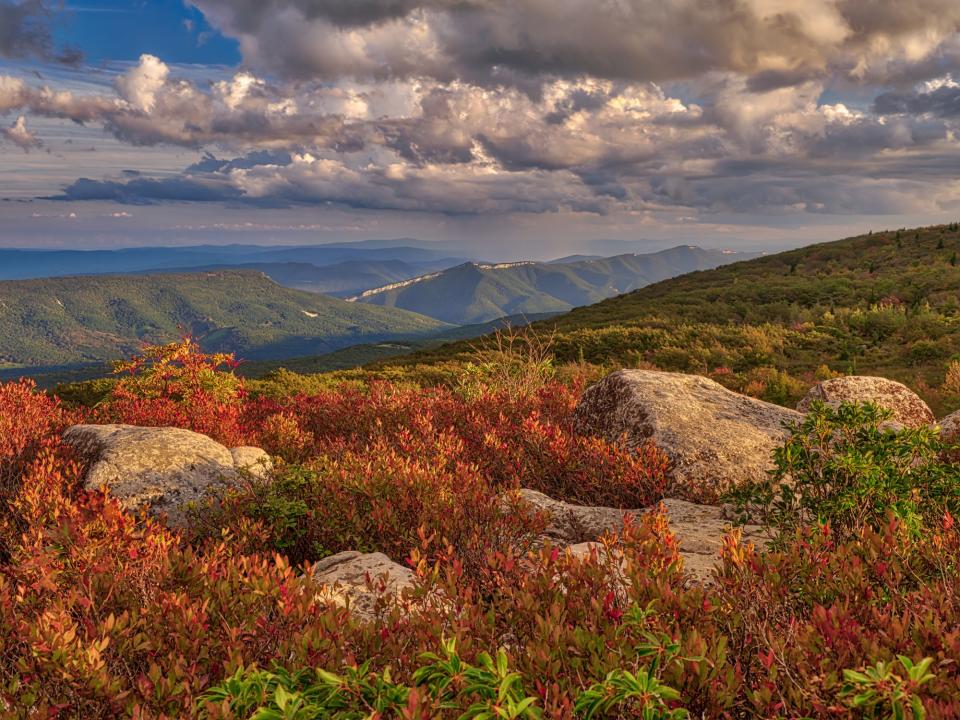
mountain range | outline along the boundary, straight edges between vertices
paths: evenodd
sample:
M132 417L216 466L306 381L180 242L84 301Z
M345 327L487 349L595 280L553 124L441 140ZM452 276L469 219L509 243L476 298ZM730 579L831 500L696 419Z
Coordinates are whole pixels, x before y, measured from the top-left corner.
M703 270L757 256L753 254L714 250L684 245L654 253L642 254L626 254L608 258L577 258L570 261L486 264L469 262L441 271L371 289L349 298L353 302L405 309L457 325L488 322L499 317L522 314L559 313L606 299L664 279L699 270Z
M62 250L0 249L0 280L26 279L93 274L108 274L232 267L243 265L301 263L317 266L326 266L353 261L367 262L398 261L414 265L412 272L419 274L435 267L449 267L465 260L443 249L409 239L299 246L215 245L127 248L104 250ZM429 263L424 267L416 267L416 263Z
M408 245L403 240L329 246L279 247L244 246L134 249L110 251L0 251L0 275L39 274L37 279L0 281L0 376L42 367L97 372L102 363L134 353L144 343L165 343L189 332L208 350L230 351L245 359L264 361L317 356L360 345L329 360L335 367L482 335L506 318L516 325L569 310L671 276L737 260L746 256L685 246L646 255L623 255L612 258L567 258L560 261L492 264L462 261L439 250ZM307 367L327 367L330 362L306 359ZM60 276L68 267L78 274ZM121 268L123 274L100 274Z

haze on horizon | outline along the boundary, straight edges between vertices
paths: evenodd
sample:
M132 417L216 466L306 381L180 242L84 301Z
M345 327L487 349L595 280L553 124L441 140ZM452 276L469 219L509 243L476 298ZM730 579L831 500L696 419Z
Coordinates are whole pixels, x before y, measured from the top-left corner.
M651 250L680 244L774 250L878 229L954 221L960 213L960 2L949 0L468 0L0 0L0 247L79 247L211 243L303 243L405 237L442 241L471 255L509 259L589 252L592 239L646 240Z

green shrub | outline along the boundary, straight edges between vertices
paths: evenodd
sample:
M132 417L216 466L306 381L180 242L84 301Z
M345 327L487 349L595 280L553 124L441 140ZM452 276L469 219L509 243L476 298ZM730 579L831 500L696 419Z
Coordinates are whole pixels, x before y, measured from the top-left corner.
M781 537L791 536L796 528L806 523L829 524L833 532L845 538L864 525L879 527L891 512L904 524L917 530L927 521L938 521L945 511L956 513L960 508L960 465L944 461L943 454L946 447L935 430L928 428L896 428L886 423L893 414L872 404L843 404L835 409L821 403L815 403L803 421L792 427L792 435L785 445L775 451L775 468L766 480L734 490L731 497L745 514L758 513L779 529Z

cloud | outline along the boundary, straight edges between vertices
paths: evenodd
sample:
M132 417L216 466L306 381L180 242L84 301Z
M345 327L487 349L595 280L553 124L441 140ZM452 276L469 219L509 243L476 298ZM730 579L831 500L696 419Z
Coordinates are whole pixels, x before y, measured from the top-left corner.
M82 57L78 50L71 48L55 49L51 33L50 24L52 12L44 0L0 0L0 57L17 59L33 57L70 64L77 64Z
M169 73L169 67L158 58L152 55L146 54L141 56L139 65L120 77L116 83L122 97L136 110L146 113L151 113L155 107L158 93L164 89L167 84Z
M927 114L943 118L960 118L960 86L950 75L937 81L925 83L921 90L899 91L884 92L875 98L873 108L876 113L884 115L894 115L899 114L922 115Z
M296 78L363 78L428 77L447 82L454 77L482 83L521 83L524 77L588 75L605 79L660 82L695 78L709 72L729 72L756 77L755 86L764 89L807 80L820 73L837 73L854 82L896 70L898 61L916 62L941 46L960 27L960 6L953 0L877 0L867 3L844 0L622 0L603 2L588 0L192 0L222 32L237 38L249 64Z
M870 14L853 0L603 0L195 0L213 24L240 40L246 64L231 76L200 82L194 69L172 66L149 54L101 88L73 85L73 92L22 77L0 77L0 113L73 121L133 146L171 145L198 151L197 159L175 175L124 174L67 181L59 199L137 204L192 201L277 207L314 206L469 215L539 214L571 211L603 215L661 212L693 217L711 213L884 213L893 208L947 208L957 188L944 169L960 160L960 93L950 71L960 73L960 4L943 0L872 0Z
M19 116L9 128L2 130L2 137L16 145L26 152L34 148L40 147L42 144L34 134L27 127L25 116Z
M131 204L148 204L171 201L212 202L233 202L270 207L297 205L329 205L348 208L435 212L454 215L463 214L543 213L569 209L581 212L606 213L611 202L593 191L574 174L531 170L503 175L488 167L472 165L431 165L413 168L396 163L380 167L354 168L335 158L304 154L285 156L252 155L226 163L210 157L188 168L181 176L161 179L139 178L103 181L81 178L67 187L57 200L109 200Z

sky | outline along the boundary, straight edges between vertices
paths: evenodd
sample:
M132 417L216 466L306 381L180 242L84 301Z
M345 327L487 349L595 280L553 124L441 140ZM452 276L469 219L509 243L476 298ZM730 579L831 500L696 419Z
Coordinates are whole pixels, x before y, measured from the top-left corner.
M632 241L650 250L685 243L724 248L776 250L878 229L950 222L960 218L960 3L954 0L280 0L0 0L0 245L11 247L104 247L211 242L303 243L405 237L442 241L488 259L551 257L588 250L600 239Z

